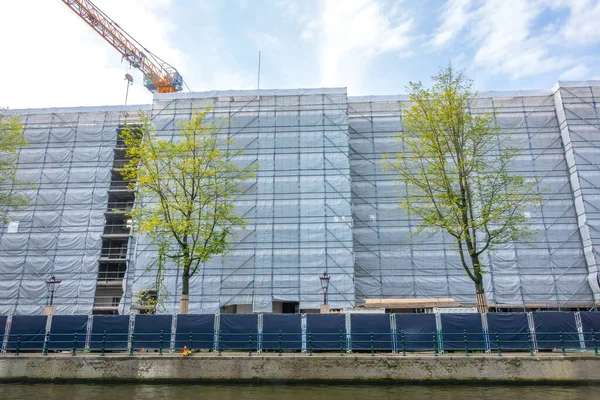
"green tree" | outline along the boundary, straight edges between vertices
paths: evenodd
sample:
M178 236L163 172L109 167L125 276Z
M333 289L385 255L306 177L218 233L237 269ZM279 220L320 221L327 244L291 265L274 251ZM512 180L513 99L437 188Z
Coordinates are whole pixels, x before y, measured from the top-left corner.
M233 159L239 154L229 150L232 141L220 132L221 122L209 123L206 118L212 110L209 108L195 113L190 120L181 122L174 139L157 135L149 119L142 116L141 127L134 129L125 129L122 134L130 160L122 172L125 179L131 181L131 188L137 190L138 204L130 214L138 230L153 239L158 249L158 268L179 268L182 272L182 289L180 305L180 313L187 313L188 309L190 279L202 266L216 255L224 254L231 246L231 239L235 234L235 228L245 228L244 219L235 212L234 200L243 192L242 183L253 176L257 167L253 164L243 167L237 166Z
M404 134L399 135L404 149L393 157L388 158L390 167L398 176L399 181L407 185L407 194L401 206L410 213L421 218L419 233L425 231L445 231L455 240L464 270L474 283L478 307L483 313L487 308L483 280L485 269L481 255L487 251L492 251L499 245L510 242L527 241L532 234L528 227L524 209L542 200L535 192L538 179L529 180L512 170L512 162L519 154L518 149L506 145L509 136L500 132L492 114L473 114L469 111L476 102L477 93L473 89L473 82L460 71L456 71L449 65L432 77L433 85L428 89L420 82L409 84L410 106L403 110Z
M18 153L21 148L27 145L23 130L23 123L19 116L9 114L0 110L0 220L3 224L9 222L7 218L7 211L14 207L24 206L28 204L29 199L22 191L27 188L26 183L19 181L16 177Z

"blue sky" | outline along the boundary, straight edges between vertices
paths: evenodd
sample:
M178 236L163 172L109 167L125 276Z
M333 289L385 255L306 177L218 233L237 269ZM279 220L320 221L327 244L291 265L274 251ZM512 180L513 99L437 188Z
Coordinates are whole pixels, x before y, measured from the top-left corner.
M559 80L600 79L600 0L426 0L422 1L392 0L94 0L96 4L144 45L179 69L192 91L256 88L257 81L257 52L262 51L261 88L347 87L350 95L389 94L404 93L408 81L427 80L440 67L451 61L457 68L465 68L480 90L549 89ZM118 54L58 0L23 0L0 3L0 35L8 40L2 53L12 55L12 60L0 66L1 76L12 77L0 92L0 107L22 108L31 107L123 104L125 92L124 73L129 71ZM129 104L149 103L152 99L141 84L141 75L136 70Z

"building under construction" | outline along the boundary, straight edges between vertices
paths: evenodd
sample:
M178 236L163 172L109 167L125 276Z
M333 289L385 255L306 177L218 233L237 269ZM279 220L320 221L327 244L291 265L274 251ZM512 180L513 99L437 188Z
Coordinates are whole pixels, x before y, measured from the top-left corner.
M443 234L417 234L418 220L398 207L407 189L382 167L384 154L397 152L402 145L395 136L403 130L401 108L407 96L348 97L344 88L155 94L153 105L16 110L23 120L29 145L19 152L18 178L33 183L27 194L33 199L29 207L8 212L10 222L0 228L0 314L40 314L49 297L45 282L51 275L62 280L53 300L59 314L130 313L140 310L139 292L149 290L161 300L156 312L177 313L182 279L176 269L168 269L162 286L156 287L156 248L148 239L136 233L125 213L136 205L135 192L129 191L118 170L127 160L118 133L125 125L138 123L138 110L149 115L159 136L178 136L178 121L189 119L195 108L214 106L211 119L227 121L221 133L229 136L243 153L237 160L244 165L255 163L261 166L245 194L236 200L239 213L247 220L247 230L236 237L234 250L209 262L191 279L189 313L297 312L318 309L322 299L319 277L325 270L331 277L328 300L332 308L353 308L369 299L451 299L463 305L475 303L474 285L465 274L452 238ZM485 287L489 306L505 309L549 308L554 309L595 308L600 296L598 273L600 238L600 81L560 82L551 90L481 93L472 113L493 113L509 145L522 151L514 166L517 173L542 179L538 189L544 202L526 212L535 236L531 243L512 243L485 255Z

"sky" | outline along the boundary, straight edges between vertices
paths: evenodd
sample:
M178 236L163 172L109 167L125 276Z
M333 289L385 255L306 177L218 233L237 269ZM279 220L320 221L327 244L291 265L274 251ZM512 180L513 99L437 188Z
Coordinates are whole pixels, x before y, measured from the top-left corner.
M178 69L191 91L239 89L257 89L258 50L261 54L261 89L277 88L346 87L349 95L377 95L405 93L409 81L429 82L430 77L449 62L472 78L479 91L498 90L550 89L558 80L600 80L600 0L186 0L94 0L95 4L144 46ZM125 72L133 75L134 83L129 92L128 104L150 104L153 95L144 88L140 71L130 70L117 52L59 0L2 0L0 4L0 35L3 39L0 75L6 78L0 89L0 108L30 108L124 104L126 87Z

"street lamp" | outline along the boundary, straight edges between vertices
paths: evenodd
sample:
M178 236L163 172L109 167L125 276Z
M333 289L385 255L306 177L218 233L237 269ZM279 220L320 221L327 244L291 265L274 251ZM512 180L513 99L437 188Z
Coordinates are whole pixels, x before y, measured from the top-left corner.
M57 291L59 284L63 281L59 279L56 279L54 275L51 278L45 281L48 290L50 294L50 299L49 306L53 305L54 294L56 290Z
M330 278L330 276L324 271L322 276L320 276L320 280L323 293L323 304L327 306L327 295Z

